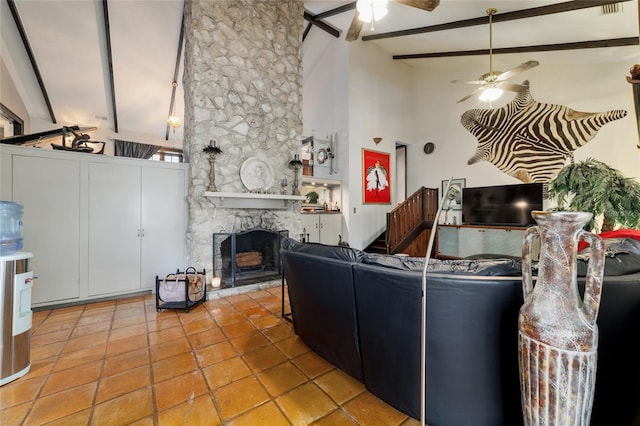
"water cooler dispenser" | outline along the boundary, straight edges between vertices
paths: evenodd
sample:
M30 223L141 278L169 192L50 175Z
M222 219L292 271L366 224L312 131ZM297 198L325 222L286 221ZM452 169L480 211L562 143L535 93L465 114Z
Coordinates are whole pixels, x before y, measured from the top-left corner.
M33 275L32 268L32 253L21 252L22 244L22 206L16 203L5 201L0 201L0 386L25 375L30 369L31 328L32 324L31 296Z

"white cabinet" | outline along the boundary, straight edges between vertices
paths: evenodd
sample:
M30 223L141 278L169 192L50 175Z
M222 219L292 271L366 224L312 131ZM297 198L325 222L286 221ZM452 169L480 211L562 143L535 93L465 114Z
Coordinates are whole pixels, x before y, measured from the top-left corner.
M458 225L440 225L438 228L438 248L437 252L439 256L463 258L469 256L481 254L504 255L521 257L522 251L522 246L526 228L518 227L481 227Z
M0 146L0 163L2 167L0 189L3 199L24 204L23 225L24 249L34 253L33 268L36 277L32 299L33 306L40 306L79 301L151 290L155 283L155 277L186 266L186 165L19 147Z
M35 157L16 155L12 159L11 167L13 171L11 176L13 200L23 205L23 245L25 250L34 253L33 264L35 274L38 278L35 282L32 294L32 303L77 299L80 295L80 162L72 159Z
M89 163L89 179L92 189L89 199L89 292L91 296L143 289L151 289L155 282L155 275L161 275L176 268L184 268L184 238L185 232L184 219L184 171L116 164Z
M302 223L303 233L308 234L308 242L319 242L324 244L335 245L339 242L339 237L342 233L342 215L339 213L309 213L305 214L302 214Z

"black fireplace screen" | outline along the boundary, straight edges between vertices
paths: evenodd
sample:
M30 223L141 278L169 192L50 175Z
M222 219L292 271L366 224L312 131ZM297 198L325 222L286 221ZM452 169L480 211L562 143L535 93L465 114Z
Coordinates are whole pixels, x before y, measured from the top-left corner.
M223 288L260 282L280 277L282 273L282 268L279 251L281 240L288 236L288 231L271 231L260 229L254 229L235 233L213 233L213 263L216 276L221 276L221 284Z

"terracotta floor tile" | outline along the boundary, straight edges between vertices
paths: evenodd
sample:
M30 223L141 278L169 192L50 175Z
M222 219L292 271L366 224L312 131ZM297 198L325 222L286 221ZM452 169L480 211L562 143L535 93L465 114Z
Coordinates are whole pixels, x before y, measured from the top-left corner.
M110 341L135 336L139 336L145 340L147 332L146 323L143 322L138 324L128 326L121 328L111 330L109 338Z
M32 346L30 349L30 356L31 362L48 359L54 357L56 357L61 354L66 344L66 341L58 342L46 345L38 346Z
M89 335L93 335L99 332L103 332L111 328L111 322L101 322L85 325L75 327L70 337L75 338Z
M182 337L185 335L183 331L181 326L176 326L174 327L151 332L148 333L149 341L149 345L155 345Z
M336 368L325 374L315 379L314 382L319 386L335 401L340 405L360 394L366 390L364 385L341 370Z
M212 328L217 328L217 324L214 319L209 317L190 322L184 324L184 328L187 334L191 335L197 333L208 330Z
M152 362L154 362L166 358L191 351L191 347L188 340L186 336L180 336L182 337L155 345L149 347L151 354L151 358Z
M31 341L31 346L36 347L40 346L47 345L58 342L66 341L69 337L73 329L71 328L62 330L56 331L44 334L40 334L32 336Z
M244 354L243 357L253 372L258 372L279 364L287 360L286 356L274 346L267 346L254 351Z
M67 353L60 357L58 361L54 367L54 371L58 371L89 363L104 358L105 348L104 346L94 346L85 349Z
M182 310L177 310L177 316L182 324L186 325L192 322L195 322L203 320L208 320L212 319L210 313L200 305L198 305L187 313Z
M197 364L193 354L189 352L163 359L152 364L154 380L154 384L192 371L197 368Z
M27 379L26 375L22 378L6 384L0 387L0 409L5 409L28 401L32 401L36 396L45 382L47 378L46 376L37 377L32 379Z
M193 348L196 349L204 347L226 340L226 337L220 328L216 326L217 327L198 333L189 335L188 338Z
M269 400L269 397L265 389L255 377L251 376L234 382L226 386L217 389L213 391L214 396L222 415L223 420L234 417Z
M103 346L106 344L109 332L105 330L106 331L100 331L96 333L80 337L74 338L69 339L63 350L63 353L73 352L78 350L93 346L97 346L99 345Z
M204 374L208 384L211 389L216 389L237 380L250 375L251 371L244 361L239 357L235 357L221 362L205 368L202 370Z
M289 362L284 363L263 371L257 375L259 379L265 387L271 396L278 396L309 380L295 365Z
M358 422L361 424L376 426L389 426L401 424L408 416L400 412L369 393L365 392L350 401L343 406L346 412Z
M238 351L241 354L252 351L270 344L270 342L260 331L255 330L247 334L230 340L231 342Z
M56 322L52 323L42 324L36 326L32 324L32 336L36 336L68 329L72 329L74 327L74 323L69 323L61 322L55 323Z
M285 323L281 322L280 324L263 331L263 332L271 342L277 342L291 337L295 335L294 331L293 331L292 327Z
M275 342L275 346L279 348L288 358L293 358L309 351L310 350L302 341L299 337L295 335L291 337L281 341Z
M421 424L422 423L418 420L408 417L405 421L401 423L401 426L420 426Z
M232 339L244 335L248 334L256 330L252 323L247 320L243 318L242 320L234 323L228 324L221 326L222 330L226 334L228 338Z
M178 406L162 412L158 416L158 425L204 425L211 426L220 425L221 422L213 402L208 394L196 398L192 401L178 405Z
M147 347L147 339L140 336L132 336L116 340L109 340L107 345L106 352L106 356L112 356L117 354L135 350L140 348Z
M235 295L229 296L225 298L229 303L233 304L242 301L251 300L250 296L246 294L239 294Z
M289 426L290 423L274 402L268 402L241 415L226 423L227 426L247 426L251 425L270 426Z
M164 330L180 326L181 324L178 318L175 314L171 314L168 316L161 312L155 320L149 320L148 316L147 327L149 332Z
M124 317L116 318L113 320L112 327L113 329L117 329L126 327L143 323L146 323L146 316L143 312L135 315Z
M287 417L294 425L306 425L324 416L337 408L337 405L316 385L310 382L295 389L277 398L276 401Z
M283 321L279 318L271 315L270 316L262 317L255 319L251 319L251 321L259 330L263 330L279 325Z
M239 312L232 308L226 308L224 309L215 309L210 311L212 316L220 326L224 326L230 324L243 320L246 318Z
M340 409L334 411L326 416L320 419L312 424L314 426L350 426L359 425L356 421L346 414Z
M208 388L202 375L198 369L193 372L158 383L154 384L156 405L158 410L162 411L166 409L188 401L197 396L208 393Z
M25 375L23 380L27 380L30 379L51 373L52 369L56 359L52 359L40 360L36 361L32 358L30 367L29 372Z
M245 317L250 320L254 320L260 318L271 315L271 312L261 306L255 306L251 308L243 310L242 312Z
M47 426L84 426L89 424L89 420L93 409L86 409L81 411L47 423Z
M92 423L98 425L125 425L154 414L153 413L152 392L150 387L146 387L126 394L122 396L97 405L95 406Z
M205 367L236 356L238 355L237 351L229 341L225 341L199 349L195 350L196 358L201 367Z
M88 383L96 381L100 375L102 366L102 360L97 360L86 364L50 374L49 378L42 389L40 396L46 396L67 389L79 386Z
M100 382L96 398L96 403L100 403L126 394L130 392L150 385L150 371L148 365L144 365L119 374L103 378Z
M0 409L0 425L19 425L23 424L23 422L31 406L31 400L29 402L7 408L3 409Z
M298 366L309 378L314 378L336 367L314 352L310 351L292 359L292 362Z
M69 389L36 399L33 406L32 410L27 417L25 424L31 424L35 425L42 424L65 417L74 413L76 413L91 407L97 384L95 381L87 384Z
M147 348L143 348L107 357L104 362L104 366L102 376L105 377L117 374L141 366L149 364L149 352Z

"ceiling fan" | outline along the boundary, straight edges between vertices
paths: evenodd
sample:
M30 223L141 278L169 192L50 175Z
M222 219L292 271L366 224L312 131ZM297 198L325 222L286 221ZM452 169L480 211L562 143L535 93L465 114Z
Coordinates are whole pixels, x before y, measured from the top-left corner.
M498 11L494 8L490 8L486 11L489 18L489 53L490 67L489 72L480 76L478 80L471 81L459 80L453 80L452 83L458 83L480 85L480 87L458 101L457 103L463 102L479 93L479 100L487 101L491 101L495 100L502 95L503 90L518 92L526 88L521 85L508 82L506 80L520 73L539 65L539 61L531 60L523 63L516 67L504 72L493 70L492 29L492 16Z
M378 20L385 16L387 12L386 5L388 0L358 0L356 3L356 11L351 23L345 39L347 41L353 41L358 39L361 31L365 22L371 22L373 28L373 22ZM409 6L428 11L434 10L439 4L440 0L389 0Z

